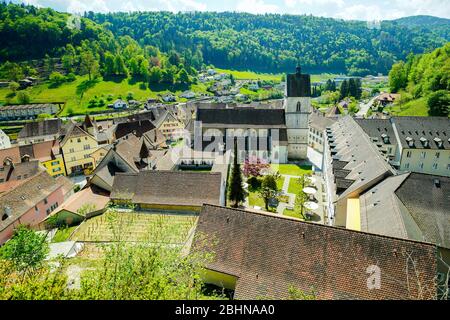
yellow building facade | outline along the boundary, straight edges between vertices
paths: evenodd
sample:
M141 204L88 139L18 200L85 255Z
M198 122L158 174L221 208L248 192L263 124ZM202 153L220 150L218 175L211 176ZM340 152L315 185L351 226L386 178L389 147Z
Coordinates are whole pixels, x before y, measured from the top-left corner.
M62 156L63 155L59 155L54 159L50 160L41 162L41 164L45 167L48 174L54 177L63 176L61 175L66 175L64 160Z
M98 149L98 144L95 138L91 135L79 127L75 125L69 131L61 143L61 148L63 152L65 168L67 175L80 174L89 174L95 167L95 161L91 154Z

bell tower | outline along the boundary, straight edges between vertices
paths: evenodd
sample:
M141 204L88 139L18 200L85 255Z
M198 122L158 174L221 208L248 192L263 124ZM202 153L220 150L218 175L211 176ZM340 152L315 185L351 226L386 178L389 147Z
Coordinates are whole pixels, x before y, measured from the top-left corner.
M302 160L307 158L307 151L309 127L309 117L311 113L311 93L310 74L301 74L301 67L297 65L296 73L287 75L286 82L286 86L284 106L285 112L288 141L288 160Z

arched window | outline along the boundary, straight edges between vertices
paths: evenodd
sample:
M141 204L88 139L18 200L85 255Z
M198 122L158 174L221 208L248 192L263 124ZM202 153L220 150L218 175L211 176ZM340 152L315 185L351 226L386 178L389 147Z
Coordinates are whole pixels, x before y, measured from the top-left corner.
M299 112L301 111L301 103L299 102L297 102L296 111Z

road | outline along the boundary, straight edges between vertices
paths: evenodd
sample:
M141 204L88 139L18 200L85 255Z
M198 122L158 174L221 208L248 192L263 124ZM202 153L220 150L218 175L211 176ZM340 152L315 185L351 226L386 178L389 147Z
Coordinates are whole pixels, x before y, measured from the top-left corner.
M364 117L367 113L369 109L373 104L377 98L378 96L374 97L367 103L365 105L364 103L360 103L359 107L359 111L354 115L357 117Z

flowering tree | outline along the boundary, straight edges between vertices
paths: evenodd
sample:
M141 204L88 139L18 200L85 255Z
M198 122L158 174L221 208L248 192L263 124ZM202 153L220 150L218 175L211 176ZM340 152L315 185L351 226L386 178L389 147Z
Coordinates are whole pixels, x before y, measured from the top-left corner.
M270 167L269 163L256 157L253 156L246 159L244 164L243 173L246 177L252 176L254 177L258 177L262 175L262 171L265 169L269 169Z

